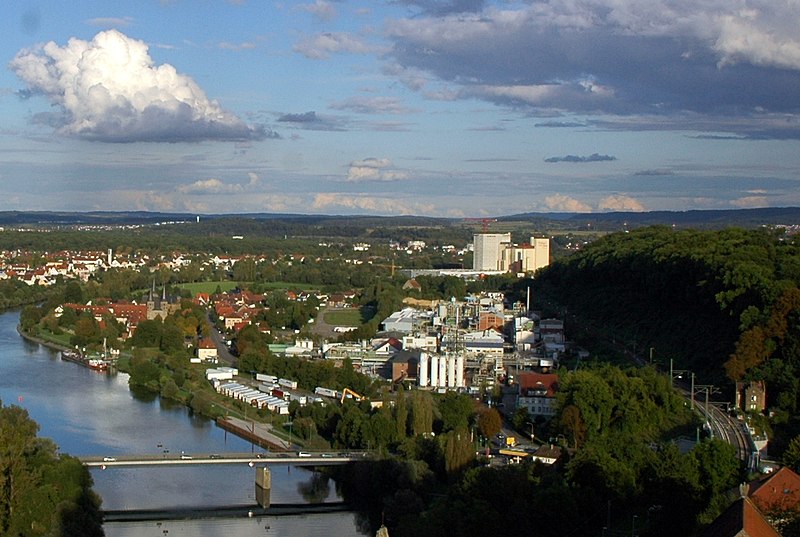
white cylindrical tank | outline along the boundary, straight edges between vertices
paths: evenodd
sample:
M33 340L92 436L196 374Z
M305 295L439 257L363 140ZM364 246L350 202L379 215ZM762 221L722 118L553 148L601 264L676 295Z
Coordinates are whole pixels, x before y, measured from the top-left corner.
M448 364L448 373L447 386L450 388L456 388L456 358L453 356L449 356L447 360Z
M431 367L430 370L430 384L433 388L438 386L439 358L437 355L432 355L430 359L430 363Z
M447 383L447 358L442 356L439 360L439 377L437 387L446 387Z
M421 352L420 355L418 376L419 382L419 387L427 387L429 382L428 375L428 356L426 352Z
M465 387L464 374L464 356L461 354L459 354L456 359L456 386L462 388L460 387Z

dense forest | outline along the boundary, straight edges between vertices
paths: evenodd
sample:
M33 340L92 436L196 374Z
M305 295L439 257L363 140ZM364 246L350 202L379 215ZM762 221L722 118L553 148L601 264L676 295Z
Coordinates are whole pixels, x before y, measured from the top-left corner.
M716 384L725 388L723 398L733 402L732 382L743 380L766 380L769 410L773 412L774 446L779 453L786 442L800 432L800 423L796 418L800 395L800 247L780 230L764 228L752 230L732 229L717 231L676 230L665 227L652 227L607 236L594 242L572 257L555 262L538 274L532 284L534 295L551 312L564 317L572 336L609 356L623 347L629 355L636 354L640 361L652 360L665 371L671 359L675 368L694 370L699 382Z

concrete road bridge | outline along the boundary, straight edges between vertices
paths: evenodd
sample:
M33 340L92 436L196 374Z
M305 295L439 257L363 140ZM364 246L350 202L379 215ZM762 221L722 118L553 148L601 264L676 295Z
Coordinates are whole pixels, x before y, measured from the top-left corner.
M295 451L297 452L261 453L223 453L201 454L186 452L178 454L138 454L103 456L82 456L77 458L88 468L137 467L158 466L225 464L245 464L251 466L267 466L281 464L290 464L296 466L328 466L345 464L368 459L371 453L364 451L328 452Z

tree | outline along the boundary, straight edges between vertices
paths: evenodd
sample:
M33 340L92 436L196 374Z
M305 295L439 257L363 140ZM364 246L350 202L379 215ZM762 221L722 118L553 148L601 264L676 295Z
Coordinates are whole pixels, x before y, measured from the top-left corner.
M444 449L445 469L447 473L452 475L465 469L474 459L475 455L469 431L464 427L460 427L450 431L446 434L444 442L445 444Z
M0 404L0 534L36 537L82 535L89 537L101 537L103 533L99 499L91 490L91 476L86 468L77 460L65 454L58 454L56 445L50 440L37 438L38 425L30 419L26 410L16 406L4 407Z
M157 320L144 320L139 323L131 339L131 345L138 347L159 347L161 339L162 322L156 319Z
M84 293L80 283L74 280L70 280L66 285L64 289L63 298L63 303L84 304Z
M97 342L99 337L99 325L93 316L88 312L80 315L76 321L74 330L74 334L70 340L73 345L82 346L92 343Z
M42 312L37 306L25 306L20 314L20 327L25 331L31 331L39 322L42 318Z
M464 429L468 429L471 421L475 414L475 407L473 401L468 395L452 392L448 392L438 400L438 406L440 417L440 431L445 432L459 428Z
M492 438L498 433L499 433L502 427L502 419L498 411L494 408L481 408L477 416L477 423L480 433L487 438Z
M407 436L408 414L408 409L406 399L405 390L402 383L398 384L398 385L395 409L396 435L399 441L401 441Z
M420 391L414 391L412 397L411 404L412 426L412 433L416 436L423 436L431 433L433 429L433 401L432 397L429 393Z
M168 318L163 324L161 334L161 338L159 346L162 351L167 353L179 351L185 349L183 332L181 329L172 318Z
M796 471L800 466L800 434L791 440L783 454L783 463L790 468Z

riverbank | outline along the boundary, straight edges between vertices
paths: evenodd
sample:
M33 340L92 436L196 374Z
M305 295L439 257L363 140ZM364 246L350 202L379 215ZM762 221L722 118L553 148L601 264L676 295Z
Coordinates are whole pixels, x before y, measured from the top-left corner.
M21 326L18 324L16 327L17 333L23 338L31 342L37 343L48 348L60 351L66 350L70 350L73 348L36 336L32 335L22 330Z
M231 416L217 417L209 416L219 427L264 449L272 451L288 451L294 448L294 444L273 433L273 428L271 424L247 420ZM57 351L71 350L71 348L50 340L29 334L22 330L20 325L16 325L17 332L23 339ZM236 408L230 408L229 411L236 412Z
M286 441L272 433L272 426L258 422L248 421L233 417L222 417L216 419L216 424L220 427L265 449L272 451L290 451L293 447L292 443Z

